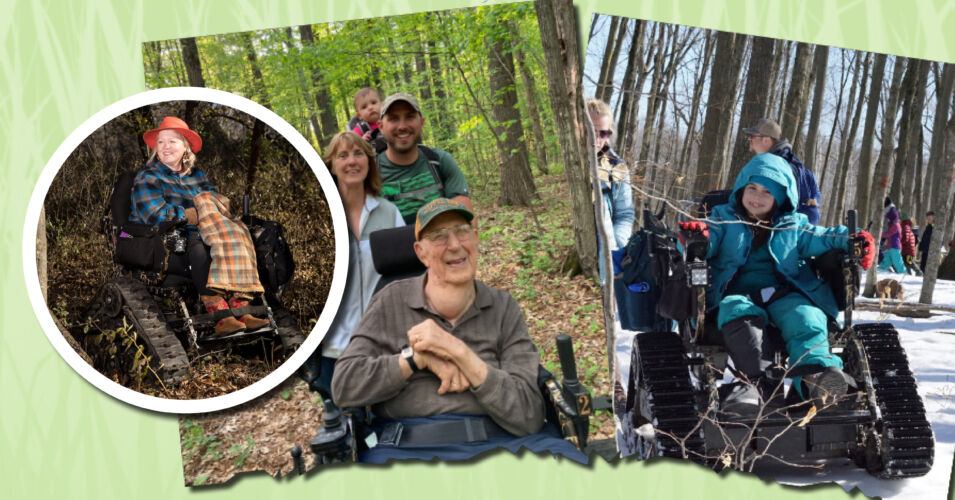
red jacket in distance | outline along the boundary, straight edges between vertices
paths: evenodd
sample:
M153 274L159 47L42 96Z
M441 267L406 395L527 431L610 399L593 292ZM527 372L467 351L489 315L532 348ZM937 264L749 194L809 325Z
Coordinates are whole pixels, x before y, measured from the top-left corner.
M916 239L912 227L912 220L905 220L901 222L901 255L906 256L910 255L915 257L916 251Z

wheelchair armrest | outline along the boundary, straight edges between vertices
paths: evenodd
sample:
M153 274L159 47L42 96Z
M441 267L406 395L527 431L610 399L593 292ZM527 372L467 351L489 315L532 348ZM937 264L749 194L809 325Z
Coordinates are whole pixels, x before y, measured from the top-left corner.
M559 335L557 340L563 375L563 383L558 383L554 375L540 365L538 373L538 385L547 404L546 419L557 424L564 438L571 442L579 449L583 450L587 443L589 432L589 419L594 410L591 392L576 379L576 368L569 336Z

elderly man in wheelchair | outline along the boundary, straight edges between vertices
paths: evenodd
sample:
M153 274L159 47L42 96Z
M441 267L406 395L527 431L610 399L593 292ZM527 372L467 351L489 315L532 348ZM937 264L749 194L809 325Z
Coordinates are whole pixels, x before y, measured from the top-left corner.
M333 405L326 404L325 424L310 444L321 462L357 459L364 462L383 463L391 459L464 460L501 446L515 452L523 446L536 453L548 451L585 464L588 459L576 446L585 446L591 396L574 380L573 359L569 337L557 340L565 370L564 387L560 387L549 373L540 368L539 352L530 337L519 305L506 291L490 288L475 278L479 240L472 213L461 203L441 197L420 208L415 225L372 234L373 253L384 233L394 240L389 246L393 254L408 244L399 241L412 230L414 255L427 269L421 276L391 282L376 292L342 356L337 361L331 389L336 405L343 407L371 408L372 420L360 409L344 410L350 417L344 425ZM570 417L560 419L562 430L544 421L549 412L553 423L554 407L545 405L544 393L553 398L561 413ZM574 435L574 442L562 439L560 431ZM375 264L386 278L391 272L382 269L376 254ZM342 440L347 432L357 436Z

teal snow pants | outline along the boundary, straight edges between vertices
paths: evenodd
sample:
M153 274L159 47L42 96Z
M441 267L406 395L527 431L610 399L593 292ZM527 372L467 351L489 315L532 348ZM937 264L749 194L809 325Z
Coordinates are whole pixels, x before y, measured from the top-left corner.
M907 269L902 258L900 249L890 248L885 251L883 260L878 267L879 270L891 270L897 273L906 273Z
M816 365L824 367L835 366L842 370L843 364L839 357L830 353L828 340L827 319L825 313L800 293L791 293L771 302L765 309L756 306L749 297L742 295L728 295L721 300L717 319L720 330L729 321L746 316L760 316L776 325L780 330L788 352L790 368L797 366ZM801 377L793 377L793 384L802 396Z

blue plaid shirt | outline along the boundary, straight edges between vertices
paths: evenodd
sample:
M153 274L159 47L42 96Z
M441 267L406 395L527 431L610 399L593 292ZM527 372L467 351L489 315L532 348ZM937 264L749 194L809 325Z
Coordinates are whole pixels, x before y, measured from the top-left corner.
M162 222L185 216L184 209L194 207L192 197L202 191L214 191L213 187L204 173L194 167L186 176L181 176L170 169L155 158L143 169L137 173L132 189L130 221L150 225L156 225Z

